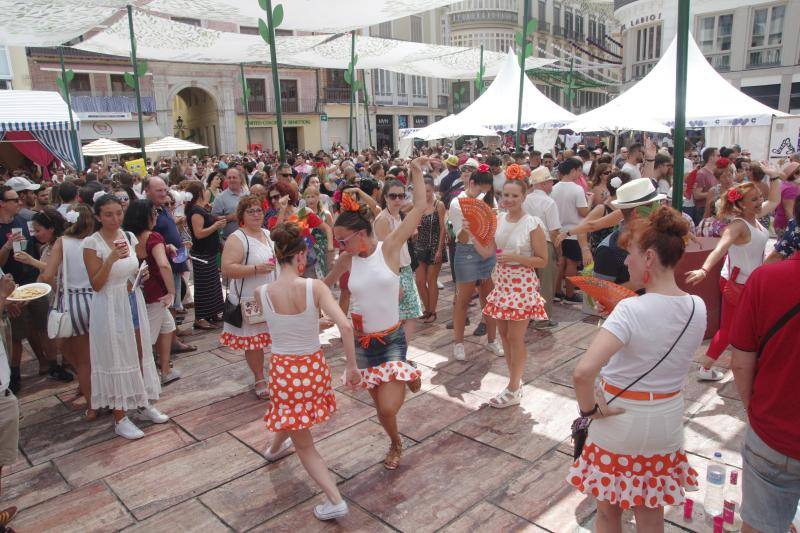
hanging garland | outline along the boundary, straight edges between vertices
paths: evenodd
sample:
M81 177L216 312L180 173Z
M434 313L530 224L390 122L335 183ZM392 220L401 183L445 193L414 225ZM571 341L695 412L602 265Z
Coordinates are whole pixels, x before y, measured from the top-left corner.
M604 61L613 64L617 65L621 65L621 62L611 61L596 55L580 46L574 41L570 41L571 45L578 50L582 52L593 59L600 61Z
M612 52L603 46L599 43L590 38L587 38L587 42L591 45L592 45L598 48L609 55L610 55L620 60L624 59L623 58L622 56Z

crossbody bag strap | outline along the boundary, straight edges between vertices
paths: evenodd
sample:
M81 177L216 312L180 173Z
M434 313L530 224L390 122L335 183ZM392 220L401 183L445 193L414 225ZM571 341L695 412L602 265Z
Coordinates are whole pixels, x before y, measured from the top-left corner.
M798 303L779 318L767 332L759 345L756 357L758 360L770 339L795 316L800 312L800 303Z
M241 231L244 238L245 243L246 247L246 254L243 265L246 266L249 259L249 240L246 234L243 230L238 230ZM242 278L239 290L237 297L239 302L241 302L241 296L243 289L244 282L244 278Z
M610 399L606 404L609 404L618 397L622 395L637 383L648 375L659 366L672 351L683 336L691 323L695 312L695 301L693 296L691 297L692 303L692 309L688 320L682 330L669 349L651 368Z
M67 259L66 242L62 236L62 257L61 280L61 289L63 309L67 312L67 307L69 304L69 299L67 291Z

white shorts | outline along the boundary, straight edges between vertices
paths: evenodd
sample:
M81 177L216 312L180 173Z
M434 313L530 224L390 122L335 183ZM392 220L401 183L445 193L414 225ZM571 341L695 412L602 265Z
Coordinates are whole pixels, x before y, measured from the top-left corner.
M162 302L147 303L147 312L150 329L151 341L154 345L158 335L170 333L176 330L175 322L168 308Z

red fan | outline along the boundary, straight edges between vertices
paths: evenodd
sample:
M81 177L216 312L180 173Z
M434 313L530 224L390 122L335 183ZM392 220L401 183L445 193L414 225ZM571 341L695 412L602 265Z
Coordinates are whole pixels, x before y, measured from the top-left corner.
M466 197L460 197L458 200L464 219L468 222L470 233L474 239L482 245L486 246L490 244L495 234L497 226L497 219L495 214L491 207L482 199Z
M605 312L610 313L617 304L622 300L632 296L636 296L635 292L622 286L606 280L589 276L572 276L566 278L602 306Z

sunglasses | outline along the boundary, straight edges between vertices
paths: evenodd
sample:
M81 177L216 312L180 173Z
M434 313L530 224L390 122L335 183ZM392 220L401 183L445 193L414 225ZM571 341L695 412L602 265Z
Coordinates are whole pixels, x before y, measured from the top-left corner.
M264 211L260 208L250 208L243 211L248 215L260 215L264 213Z
M386 197L391 200L398 200L405 199L406 196L405 193L387 193Z
M343 239L334 239L337 244L342 248L344 248L349 240L351 239L358 234L357 232L353 233L349 236Z

